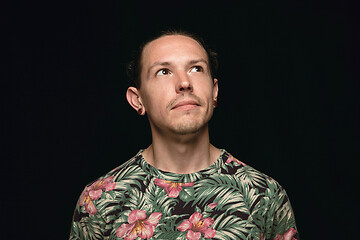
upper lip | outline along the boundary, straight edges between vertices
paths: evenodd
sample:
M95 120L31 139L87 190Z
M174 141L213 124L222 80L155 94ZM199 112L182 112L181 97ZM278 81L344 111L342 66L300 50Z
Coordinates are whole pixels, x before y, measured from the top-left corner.
M199 103L197 101L193 100L184 100L182 101L181 101L175 104L172 108L173 109L186 105L195 105L199 106Z

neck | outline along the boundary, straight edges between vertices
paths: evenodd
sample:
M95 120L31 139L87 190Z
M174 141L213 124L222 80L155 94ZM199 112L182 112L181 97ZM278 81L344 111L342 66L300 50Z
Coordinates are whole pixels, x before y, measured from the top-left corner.
M161 170L174 173L185 174L199 171L208 167L218 158L221 153L221 151L210 144L209 139L208 127L207 126L202 130L195 134L176 136L171 136L159 134L152 134L153 142L143 153L144 159L151 165Z

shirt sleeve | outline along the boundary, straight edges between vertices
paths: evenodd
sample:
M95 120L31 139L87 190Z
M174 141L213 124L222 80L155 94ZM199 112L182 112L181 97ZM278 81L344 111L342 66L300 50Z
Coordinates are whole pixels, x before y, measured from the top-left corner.
M272 196L269 205L268 212L266 218L266 232L264 235L264 239L277 240L281 239L288 240L299 240L300 238L296 225L294 213L292 209L290 201L288 196L286 192L281 186L277 184L277 187Z
M86 203L80 207L80 201L84 200L80 197L75 209L72 221L69 240L87 240L104 239L108 239L104 232L106 228L106 223L98 211L95 212L90 208L85 205L90 203L84 201ZM96 209L95 206L92 207Z

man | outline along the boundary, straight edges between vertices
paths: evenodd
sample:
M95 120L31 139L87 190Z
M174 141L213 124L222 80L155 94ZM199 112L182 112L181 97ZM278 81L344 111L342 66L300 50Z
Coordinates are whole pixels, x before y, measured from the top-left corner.
M226 151L218 149L209 142L209 133L208 124L217 102L218 90L218 80L213 76L216 69L216 55L198 38L185 32L165 32L158 37L144 44L130 68L130 74L136 85L128 88L126 95L127 101L140 115L147 115L151 127L152 143L147 149L141 150L133 158L87 186L81 195L75 210L70 239L230 239L299 239L293 213L285 190L274 180L238 160Z

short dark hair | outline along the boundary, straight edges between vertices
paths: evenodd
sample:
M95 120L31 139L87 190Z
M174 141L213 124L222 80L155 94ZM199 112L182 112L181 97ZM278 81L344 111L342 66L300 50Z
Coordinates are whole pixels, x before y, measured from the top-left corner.
M195 34L191 33L181 30L175 30L171 29L171 30L162 31L155 36L150 38L146 41L141 44L137 51L134 52L132 59L127 65L127 74L130 79L132 85L133 85L140 90L141 84L141 73L142 67L141 63L143 50L147 44L155 40L165 36L170 36L179 35L188 37L193 39L199 43L203 47L207 54L208 58L211 77L215 79L217 72L218 68L218 64L217 53L208 47L208 46L201 37Z

